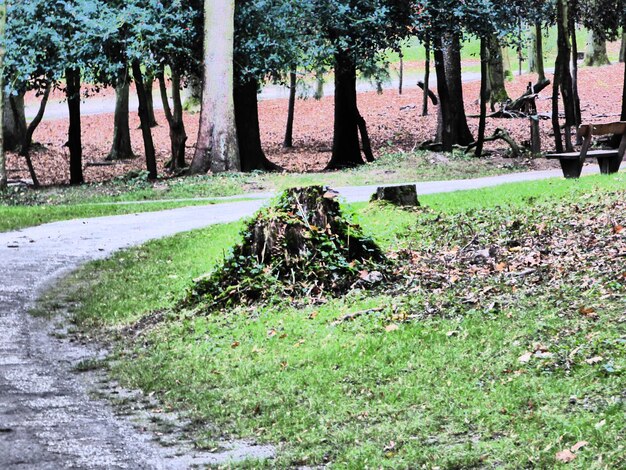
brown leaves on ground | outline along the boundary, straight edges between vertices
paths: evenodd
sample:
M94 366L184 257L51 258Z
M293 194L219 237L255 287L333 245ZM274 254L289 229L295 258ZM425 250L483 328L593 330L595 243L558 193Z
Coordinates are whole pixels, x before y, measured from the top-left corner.
M285 151L282 145L288 102L283 99L260 101L259 110L263 145L270 159L290 171L321 171L329 161L332 142L333 118L333 99L329 96L319 101L311 99L297 100L293 150ZM395 90L387 90L381 95L371 92L359 94L360 110L367 122L375 150L388 149L409 151L420 143L433 138L436 128L436 109L431 107L431 116L421 117L422 92L418 89L406 89L402 96ZM134 170L143 170L146 164L141 157L108 165L101 166L110 149L113 131L113 115L84 115L82 119L85 173L86 181L93 182L107 180ZM580 70L579 83L584 121L603 122L619 119L623 65L617 64L600 68L584 68ZM67 184L69 177L69 154L66 146L68 124L66 120L43 121L33 138L44 146L33 149L33 161L42 184ZM169 158L169 132L162 112L156 112L160 126L152 130L160 173L164 173L164 164ZM518 142L529 140L529 124L527 119L488 119L487 134L499 127L507 129ZM478 113L479 82L471 82L464 85L467 113L472 116ZM9 177L14 178L29 178L24 158L10 154L8 160ZM189 138L187 160L192 158L198 126L198 115L186 114L185 121ZM137 113L131 113L130 125L134 152L139 156L144 155ZM515 98L523 93L529 81L534 81L534 76L524 75L507 84L509 94ZM552 150L551 125L549 120L541 120L543 150ZM540 113L549 113L551 106L551 91L549 87L539 96L538 107ZM488 148L506 152L502 142L487 144ZM476 135L478 119L469 118L470 128ZM553 166L554 162L539 160L540 164ZM100 91L111 98L112 89Z

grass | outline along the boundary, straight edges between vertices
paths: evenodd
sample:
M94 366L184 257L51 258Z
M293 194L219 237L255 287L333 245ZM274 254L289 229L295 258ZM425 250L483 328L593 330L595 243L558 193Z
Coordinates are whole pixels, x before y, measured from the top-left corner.
M94 262L67 280L60 288L77 307L74 319L87 331L115 331L155 310L170 312L136 344L126 344L111 365L113 374L127 385L155 393L168 407L185 409L227 435L245 436L281 445L277 460L264 464L271 468L329 464L332 468L559 468L556 453L586 440L569 468L621 468L626 464L625 393L626 341L624 284L604 284L603 272L594 275L602 284L589 283L588 265L569 273L573 281L550 287L530 282L508 290L505 285L470 275L445 289L429 288L426 273L415 288L374 294L358 291L320 306L292 307L287 302L217 315L171 309L184 294L192 278L210 270L236 240L241 224L228 224L169 238L119 253L110 260ZM520 237L530 237L538 222L550 227L567 227L571 220L591 216L599 200L623 200L626 175L585 177L578 181L554 180L422 197L430 212L408 212L359 204L351 209L360 222L387 249L414 248L419 254L436 256L464 242L468 226L489 244L511 234L520 223ZM335 324L344 314L378 307L382 308L351 322ZM528 350L550 350L550 356L519 362ZM579 312L579 306L593 306L599 314L592 320ZM507 290L492 306L488 289ZM199 428L201 439L221 437ZM602 355L600 363L589 364L583 359ZM473 292L484 302L465 301ZM598 228L597 239L607 236Z
M458 154L439 160L425 152L403 153L385 152L377 162L353 169L331 172L296 174L244 173L179 178L160 180L155 183L148 181L143 173L133 178L120 178L110 182L71 187L53 187L34 190L15 188L0 194L0 231L13 230L43 223L69 219L152 211L220 202L214 198L236 196L248 192L272 192L295 186L322 184L333 186L380 184L400 182L471 178L525 170L513 162L509 165L497 166L489 159L477 159Z

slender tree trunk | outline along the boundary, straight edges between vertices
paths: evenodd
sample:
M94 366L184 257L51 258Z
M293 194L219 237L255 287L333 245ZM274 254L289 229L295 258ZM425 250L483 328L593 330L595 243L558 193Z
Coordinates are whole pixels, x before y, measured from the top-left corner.
M156 119L154 110L153 91L153 86L155 79L154 75L151 74L144 77L144 84L146 92L146 99L147 113L151 129L158 126Z
M430 91L430 76L431 54L431 50L430 43L428 40L425 45L425 69L424 80L423 99L422 116L428 116L429 89Z
M468 145L474 141L473 137L469 129L465 112L462 85L460 46L459 36L451 35L441 40L435 52L435 61L437 73L438 90L440 101L440 122L437 139L441 142L444 151L451 151L453 146L458 144L464 146Z
M315 73L315 79L316 87L314 95L314 99L319 101L320 100L324 97L324 89L325 79L324 74L322 70L317 70Z
M234 111L233 83L234 17L235 5L233 0L204 0L205 23L204 52L204 73L202 105L196 150L190 169L191 173L205 173L210 170L214 172L241 171Z
M495 35L491 35L487 40L486 46L488 49L488 72L487 76L488 80L488 90L490 93L487 98L491 103L492 111L497 103L503 103L510 100L505 84L505 78L502 54L502 48L498 39Z
M623 87L622 96L621 115L620 120L622 121L626 121L626 63L625 61L624 70Z
M16 95L6 95L4 106L4 120L3 124L4 146L5 150L14 151L18 151L27 131L27 127L25 115L24 92L20 92Z
M619 56L619 62L623 63L626 62L626 32L623 32L621 38L621 42Z
M570 18L570 24L569 24L571 36L572 54L572 88L574 103L575 125L576 129L582 124L582 116L580 104L580 99L578 87L578 46L576 34L576 26L574 18ZM582 145L582 137L576 133L576 145Z
M490 52L490 48L487 43L491 39L481 38L480 46L481 48L481 74L480 107L480 117L477 143L475 151L475 156L481 158L484 144L486 123L488 92L488 83L490 80L489 74Z
M547 80L545 73L544 61L543 50L543 36L542 27L540 23L536 23L535 26L536 34L535 32L536 42L535 50L536 56L536 63L538 79L537 82L539 84L545 83Z
M26 158L27 165L34 187L38 187L40 186L30 154L34 132L42 121L52 88L52 84L48 84L42 97L38 111L36 115L28 126L26 134L20 148L20 155Z
M585 57L584 66L601 66L610 64L610 61L608 57L607 50L606 40L593 31L589 31L585 53Z
M283 144L283 148L293 148L293 130L295 111L296 92L297 80L297 76L295 72L290 72L290 91L288 105L288 113L287 122L284 140Z
M147 100L147 92L144 85L140 62L135 59L132 64L132 69L139 102L139 108L138 112L140 120L145 153L146 161L146 167L149 174L149 178L153 180L157 179L157 169L155 151L151 131Z
M0 72L0 120L3 122L0 122L0 190L4 189L7 185L6 158L4 148L4 139L2 130L4 121L4 111L3 107L4 103L4 93L3 74ZM0 71L3 70L3 66L5 53L5 39L6 17L6 2L2 2L0 5Z
M552 120L557 152L563 152L563 144L559 125L558 104L558 92L560 88L565 115L565 151L573 151L571 140L571 127L576 125L576 119L575 102L571 72L570 73L571 53L570 37L569 28L570 24L569 17L569 11L567 0L557 0L557 29L558 33L557 42L558 50L556 62L553 89L553 115Z
M114 129L112 146L106 160L117 160L130 159L135 157L132 150L129 120L129 94L130 82L127 68L124 68L118 76L116 88L116 103L114 115Z
M162 102L164 111L169 127L169 132L171 147L171 159L167 166L170 170L174 171L182 169L186 166L185 157L186 145L187 137L183 117L183 105L181 95L181 81L179 73L171 66L172 106L170 108L167 92L167 88L163 71L159 74L158 78Z
M335 54L335 92L334 115L334 127L332 157L326 169L337 169L356 166L364 163L361 153L359 141L358 116L356 85L356 68L353 60L347 52L340 51Z
M401 49L399 52L399 82L398 91L400 96L401 95L403 94L403 88L404 72L404 68L403 55Z
M245 83L236 86L234 92L235 115L237 134L239 145L239 152L242 170L247 172L255 170L272 171L279 171L281 168L269 161L263 152L260 135L258 108L258 84L254 79L249 79Z
M81 105L80 91L81 85L81 73L79 68L68 68L65 73L66 77L66 92L68 105L69 117L68 145L70 156L70 185L82 184L84 180L82 166L81 113L80 109Z

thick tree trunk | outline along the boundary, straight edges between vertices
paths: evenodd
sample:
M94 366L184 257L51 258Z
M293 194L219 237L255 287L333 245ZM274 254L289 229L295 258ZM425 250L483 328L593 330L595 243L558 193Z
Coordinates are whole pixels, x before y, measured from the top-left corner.
M269 161L264 154L261 143L258 110L258 97L257 99L258 85L254 79L249 79L246 83L236 86L234 92L234 99L236 126L241 164L242 170L247 172L255 170L272 171L280 171L281 168Z
M571 56L569 11L567 0L557 0L557 29L558 33L557 42L558 52L555 67L553 90L553 113L552 120L557 152L563 152L564 149L559 124L558 101L558 92L560 90L563 101L563 105L565 114L565 150L572 151L573 149L570 137L571 135L571 128L576 125L575 97L570 69Z
M430 42L426 42L425 47L425 72L424 76L423 99L422 116L428 116L428 103L430 87L430 73L431 55L431 51Z
M584 65L589 66L601 66L610 64L607 52L606 40L593 31L589 31L585 53L585 58Z
M491 103L492 111L497 103L504 103L510 99L505 86L505 77L502 54L502 48L498 39L495 35L491 35L487 40L488 56L488 90L490 93L488 99Z
M170 107L167 93L167 89L163 71L159 75L158 80L164 112L169 126L169 132L171 148L171 158L167 166L170 170L174 171L182 169L186 166L185 157L186 145L187 137L183 117L183 105L181 95L181 82L180 75L172 66L171 71L172 77L171 81L172 91L172 107Z
M5 98L3 114L4 118L2 129L3 129L4 145L5 150L14 151L18 151L26 135L27 127L25 116L24 93L21 92L16 95L6 95Z
M129 122L129 93L130 83L127 69L126 68L119 74L116 89L116 103L114 115L114 129L112 146L106 160L117 160L130 159L135 157L132 150L130 129Z
M626 33L625 31L622 35L619 56L619 62L623 63L626 62Z
M288 105L288 112L286 128L285 135L283 143L283 148L293 148L293 130L295 111L296 91L297 81L297 77L295 72L290 72L290 91Z
M317 70L315 74L315 80L316 86L314 95L314 99L317 100L321 100L324 96L324 87L325 81L324 72L321 70Z
M348 53L342 51L335 53L335 92L334 115L334 127L332 157L326 169L337 169L356 166L364 163L361 153L359 141L357 97L356 88L356 68L353 60Z
M4 120L4 87L2 74L0 74L0 120L3 122L0 122L0 190L6 188L7 184L6 161L4 146L3 132L2 132ZM0 5L0 70L3 70L3 65L5 53L5 46L4 48L5 41L6 15L6 2L2 2Z
M204 72L202 105L196 150L190 169L191 173L205 173L210 170L214 172L241 171L234 112L233 91L234 13L235 9L234 0L204 0L205 25L204 50Z
M147 91L144 85L140 62L135 59L132 64L132 69L139 102L139 108L138 112L140 120L145 153L146 161L146 167L149 174L149 178L153 180L157 179L157 169L155 151L152 138L149 114L148 109Z
M65 73L66 77L66 93L68 105L69 117L68 145L70 156L70 184L75 185L84 183L82 165L82 151L81 128L81 100L80 96L81 80L81 74L80 69L74 68L68 68Z
M538 77L537 83L540 84L545 83L547 80L545 73L544 61L543 46L543 36L542 27L540 23L536 23L535 26L535 52L536 70Z
M485 38L481 38L480 46L481 48L481 78L480 101L480 117L478 135L475 153L475 157L481 157L485 139L486 117L487 113L488 89L488 82L490 81L489 72L489 64L491 59L490 54L491 50L488 44L489 39Z
M453 35L440 40L435 52L435 61L437 73L438 90L440 101L440 120L437 139L442 145L444 151L451 151L454 145L466 146L475 141L469 129L465 112L462 86L460 44L459 37Z

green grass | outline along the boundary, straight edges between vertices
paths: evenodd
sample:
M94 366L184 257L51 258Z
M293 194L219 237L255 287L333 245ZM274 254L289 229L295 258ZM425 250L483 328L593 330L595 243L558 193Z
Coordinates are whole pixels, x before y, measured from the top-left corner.
M526 168L514 165L495 166L490 159L477 159L458 154L437 160L428 152L400 153L385 152L377 162L353 169L332 172L276 174L267 173L233 174L187 177L149 182L141 175L136 178L115 180L110 182L73 187L53 187L34 190L15 188L0 194L0 231L13 230L43 223L70 219L151 211L219 202L210 198L235 196L248 192L275 192L289 187L322 184L336 187L350 185L369 185L402 182L469 178L507 173L513 171L522 171ZM139 201L145 204L131 204Z
M487 278L471 276L446 290L417 285L412 293L401 287L395 294L355 292L320 306L293 307L286 303L219 314L169 310L184 294L192 278L210 270L236 240L241 224L228 224L169 238L119 253L110 260L94 262L67 280L59 289L67 294L66 302L79 302L74 318L86 331L115 330L155 310L166 309L166 318L135 344L121 349L111 365L113 374L128 386L155 393L169 407L187 410L225 435L245 436L281 445L277 460L266 464L271 468L329 464L334 468L521 468L557 468L556 453L584 440L588 442L568 468L621 468L626 465L625 430L626 307L623 283L605 284L601 275L602 285L589 284L589 266L580 265L580 272L568 273L575 282L550 286L530 283L517 291ZM577 219L593 215L597 201L623 200L626 176L615 176L516 184L482 190L421 197L430 210L423 212L407 212L379 206L357 205L351 209L360 222L387 249L410 247L425 255L442 253L478 233L482 244L496 243L513 232L516 223L522 226L520 237L528 237L539 222L550 228L567 226L573 213ZM555 356L520 364L519 358L536 344L543 344ZM378 307L383 309L349 322L333 324L345 314ZM600 317L591 321L577 312L580 306L595 306ZM202 439L217 439L216 431L198 429ZM487 288L505 291L491 303ZM585 357L603 356L601 364L586 364ZM472 292L485 302L471 303L463 299Z

